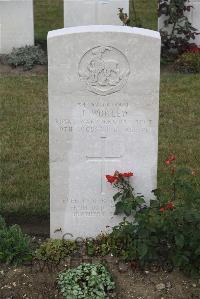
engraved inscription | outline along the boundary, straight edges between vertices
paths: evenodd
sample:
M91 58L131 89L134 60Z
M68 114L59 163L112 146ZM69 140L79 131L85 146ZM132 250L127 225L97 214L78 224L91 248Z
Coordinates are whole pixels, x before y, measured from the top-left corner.
M94 202L91 201L93 200L84 201L80 203L80 202L73 203L70 205L70 209L74 217L82 217L80 216L87 217L98 217L105 216L106 212L107 213L109 212L106 210L110 209L110 214L112 217L114 210L114 208L115 206L113 201L108 201L102 198L103 199L99 199Z
M105 211L106 207L100 203L99 205L90 205L89 208L87 204L81 204L77 206L75 205L71 207L72 212L73 216L78 217L82 216L87 217L89 217L96 216L94 217L103 216L105 215Z
M88 90L96 94L105 96L112 93L119 91L126 84L128 77L130 73L130 69L128 61L124 54L117 49L109 46L98 46L91 49L84 54L80 61L79 66L79 76L81 80L85 81Z
M95 102L95 101L88 103L84 101L83 102L79 101L76 104L78 118L74 120L75 119L69 118L55 119L56 126L61 132L69 135L78 132L92 134L100 133L103 134L112 133L116 133L141 134L148 134L153 132L155 127L154 120L150 119L144 119L138 115L138 118L130 118L131 113L130 106L128 102L106 103L100 102Z

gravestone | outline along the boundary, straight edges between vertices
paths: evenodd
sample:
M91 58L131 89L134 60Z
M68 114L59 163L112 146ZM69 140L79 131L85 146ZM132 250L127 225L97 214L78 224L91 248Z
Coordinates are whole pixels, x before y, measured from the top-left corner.
M188 5L192 6L192 7L189 12L187 11L184 12L185 16L187 16L189 21L192 25L193 27L197 29L197 32L200 32L200 0L190 0L184 4L188 6ZM164 21L169 17L167 17L163 15L158 19L158 28L159 32L161 30L169 32L173 31L172 30L173 25L171 24L166 27L164 24ZM191 43L195 43L194 42L198 45L196 46L200 46L200 35L196 35L195 40L191 39Z
M197 29L200 34L200 1L200 0L190 0L190 5L194 6L193 7L193 9L191 9L191 10L188 14L189 21L191 22L193 27ZM199 33L195 38L195 42L200 48L200 35Z
M112 174L117 170L121 172L134 171L134 176L131 181L137 193L142 193L147 201L152 197L151 190L156 189L157 177L158 134L159 90L160 46L160 36L158 32L142 29L123 26L97 25L89 26L73 27L49 32L48 37L49 72L49 128L50 162L51 232L51 238L60 238L64 234L71 233L74 237L94 237L109 226L117 224L122 218L113 215L114 211L114 203L112 197L115 192L110 184L106 182L105 174Z
M124 12L129 13L129 0L64 0L64 27L78 26L87 25L123 25L118 16L118 8L124 8Z
M33 16L33 0L0 0L0 54L6 54L11 52L13 48L16 48L34 44L34 39Z

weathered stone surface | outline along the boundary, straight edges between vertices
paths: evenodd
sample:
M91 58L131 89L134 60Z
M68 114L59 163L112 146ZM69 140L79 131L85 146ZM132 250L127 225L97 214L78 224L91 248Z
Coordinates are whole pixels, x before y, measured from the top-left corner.
M123 25L118 16L118 8L124 8L124 12L129 13L129 0L64 0L64 26L67 27L75 26L92 25Z
M34 37L33 14L33 0L0 0L0 54L6 54L12 51L13 47L14 48L22 47L26 45L34 45Z
M133 171L135 175L131 182L134 186L136 191L142 193L147 201L152 197L151 190L156 188L157 178L158 124L159 100L160 37L158 32L142 29L119 26L87 26L69 28L50 32L48 36L49 76L49 116L50 162L51 223L51 237L60 238L63 234L70 233L75 237L94 237L108 226L112 226L122 219L114 214L114 203L112 197L114 193L111 185L106 182L105 174L113 174L115 170L122 172Z
M200 0L190 0L190 4L188 4L193 6L193 8L190 12L188 16L189 20L192 24L193 27L197 29L199 33L200 33ZM195 43L199 46L200 46L200 34L199 35L197 35L195 39Z

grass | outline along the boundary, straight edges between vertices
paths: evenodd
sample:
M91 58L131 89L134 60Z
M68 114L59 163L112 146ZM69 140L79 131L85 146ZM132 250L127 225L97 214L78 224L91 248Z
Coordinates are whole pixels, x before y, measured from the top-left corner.
M48 31L55 29L63 28L64 24L63 15L63 0L34 0L34 9L35 31L35 37L36 41L42 42L46 40L47 35ZM142 27L150 29L157 30L157 0L134 0L137 16L141 21ZM132 15L132 0L130 0L130 11ZM116 14L118 13L116 10Z
M47 94L47 75L33 76L24 76L0 76L0 93L1 105L3 113L2 118L2 129L1 133L2 139L1 162L1 182L2 182L0 207L1 214L8 215L17 215L21 217L28 217L36 215L41 216L49 216L49 190L48 167L48 117ZM159 162L158 179L160 187L166 188L168 184L165 174L165 167L164 160L170 151L176 154L181 164L187 164L199 171L200 152L199 151L200 146L198 120L200 112L199 92L200 76L171 73L164 72L161 77L160 117L159 140Z
M136 13L137 19L138 17L141 24L141 27L150 29L155 30L157 30L157 0L129 0L130 2L130 16L133 16L133 12L132 14L133 8L133 1L135 7Z
M199 75L172 73L163 73L161 77L160 106L159 137L159 156L158 179L159 186L167 189L168 182L166 181L165 172L166 168L164 162L165 159L169 153L175 153L180 164L196 169L198 174L200 169L200 150L199 152L200 144L200 131L199 122L200 108L199 93L200 77ZM198 177L198 185L200 182L200 177Z
M49 208L49 204L48 157L48 120L47 97L47 76L6 76L4 77L0 76L0 92L1 106L3 113L2 118L1 133L2 139L1 162L1 184L2 182L1 195L0 210L7 214L46 215Z
M35 39L40 42L46 40L48 31L57 29L62 28L63 28L64 24L63 15L63 0L34 0L34 10L35 32Z

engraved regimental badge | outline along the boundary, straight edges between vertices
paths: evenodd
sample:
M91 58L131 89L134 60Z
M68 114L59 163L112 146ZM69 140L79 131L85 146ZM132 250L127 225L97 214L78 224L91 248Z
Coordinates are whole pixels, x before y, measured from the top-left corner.
M105 96L118 91L126 84L128 77L130 73L130 69L128 61L126 57L122 52L117 49L113 47L107 46L98 46L91 49L84 54L80 61L79 66L79 76L81 80L85 81L88 90L96 94Z

